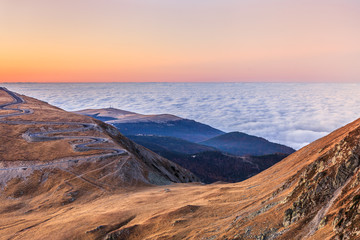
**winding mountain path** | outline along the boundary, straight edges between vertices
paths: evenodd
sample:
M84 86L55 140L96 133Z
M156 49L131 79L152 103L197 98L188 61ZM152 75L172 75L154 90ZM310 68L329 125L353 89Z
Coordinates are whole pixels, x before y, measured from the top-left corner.
M92 130L99 131L97 124L92 123L70 122L57 122L35 121L27 121L11 120L11 117L25 115L33 114L33 110L13 106L25 103L25 100L13 92L3 87L0 87L0 91L2 91L9 95L14 100L4 104L0 104L0 124L17 125L32 125L67 126L72 126L71 128L65 129L47 131L43 129L39 132L35 132L29 130L21 136L28 142L40 142L64 139L69 140L69 144L71 145L75 152L84 152L94 150L102 150L103 153L88 155L82 155L78 156L61 158L47 162L21 161L16 161L16 165L11 166L9 163L0 165L0 173L6 171L15 171L33 169L31 170L47 167L58 166L62 168L71 163L76 163L79 161L88 161L129 154L126 150L114 147L104 147L103 145L107 143L112 143L111 139L102 137L69 135L69 134L77 132L84 132ZM1 111L11 112L6 114L1 114ZM68 134L66 135L60 135L62 134Z

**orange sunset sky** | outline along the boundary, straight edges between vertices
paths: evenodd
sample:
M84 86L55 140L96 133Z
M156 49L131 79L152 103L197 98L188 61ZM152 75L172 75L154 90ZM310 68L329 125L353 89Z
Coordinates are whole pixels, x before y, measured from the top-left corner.
M85 82L114 81L125 82L138 81L143 82L170 81L208 81L285 82L289 81L320 82L360 82L360 0L354 0L180 0L105 0L0 0L0 82Z

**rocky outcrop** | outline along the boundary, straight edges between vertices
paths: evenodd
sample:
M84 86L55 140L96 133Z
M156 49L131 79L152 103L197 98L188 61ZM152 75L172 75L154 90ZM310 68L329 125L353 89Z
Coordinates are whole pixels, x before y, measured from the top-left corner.
M288 227L292 224L301 221L305 223L310 222L308 225L309 231L308 236L310 236L318 230L331 222L332 215L328 215L329 210L337 204L345 194L344 192L352 192L359 181L359 168L360 164L359 157L360 153L359 136L360 138L359 130L355 130L333 148L321 156L315 161L300 172L298 181L294 189L287 198L285 202L292 202L292 206L284 212L283 226ZM341 204L342 206L332 221L332 223L339 239L347 239L342 237L350 234L345 234L354 223L359 205L360 199L359 195L355 195L351 200L346 201L342 200ZM350 232L357 232L353 228Z

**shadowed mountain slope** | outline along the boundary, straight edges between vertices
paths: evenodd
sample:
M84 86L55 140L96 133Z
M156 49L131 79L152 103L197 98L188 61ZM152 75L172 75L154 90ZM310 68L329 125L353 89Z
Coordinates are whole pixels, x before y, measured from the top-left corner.
M215 148L191 142L181 139L172 137L158 136L140 136L128 135L127 137L137 143L157 153L166 152L171 152L185 154L193 154L201 152L210 151L216 151Z
M270 142L266 139L254 136L239 132L229 132L215 137L199 143L199 144L210 146L231 154L240 156L245 155L262 155L280 153L290 154L296 151L291 148L284 145L279 144Z
M283 159L289 155L277 154L258 156L238 156L228 155L218 151L208 151L194 154L182 154L171 152L159 152L159 154L172 161L189 170L199 177L202 182L207 183L211 183L219 181L226 182L238 182L249 178L270 167Z

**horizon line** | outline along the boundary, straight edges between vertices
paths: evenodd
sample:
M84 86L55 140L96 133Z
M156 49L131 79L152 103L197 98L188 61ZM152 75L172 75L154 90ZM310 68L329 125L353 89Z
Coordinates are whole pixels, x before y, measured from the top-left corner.
M68 81L60 82L55 81L45 82L27 82L23 81L25 82L0 82L0 84L59 84L74 83L78 84L101 83L216 83L214 84L223 83L255 83L259 84L264 83L279 83L290 84L295 83L314 84L331 83L336 84L340 83L345 84L359 84L360 82L360 81L320 81L316 82L300 81L293 81L289 82L281 81L254 81L256 82L250 81L192 81L194 82L186 81L155 81L151 82L147 81L130 81L126 82L122 81L94 81L84 82L80 81L74 82L71 81L67 82Z

